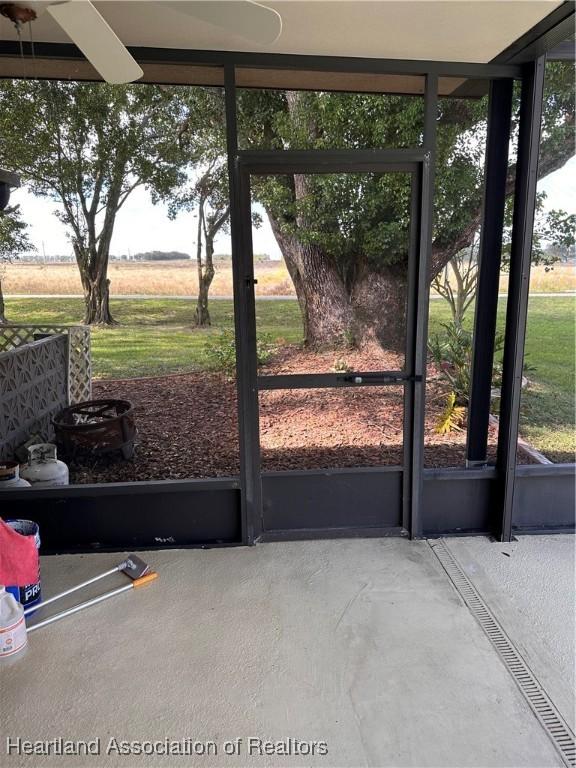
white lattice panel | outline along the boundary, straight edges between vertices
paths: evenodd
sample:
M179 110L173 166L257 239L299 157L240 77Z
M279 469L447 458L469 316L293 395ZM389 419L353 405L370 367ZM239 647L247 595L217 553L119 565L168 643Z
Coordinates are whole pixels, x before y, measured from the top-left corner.
M68 366L68 346L66 336L62 333L33 343L20 345L0 354L0 460L12 459L15 449L27 440L32 434L39 434L44 441L52 440L54 434L51 420L54 415L66 406L68 398L67 372Z
M69 329L68 334L68 381L69 403L73 404L91 399L91 361L90 328L86 326L77 326Z
M20 325L8 324L0 326L0 353L31 343L38 334L63 334L67 336L68 344L68 364L67 371L68 397L69 405L91 399L91 339L89 326L63 325Z

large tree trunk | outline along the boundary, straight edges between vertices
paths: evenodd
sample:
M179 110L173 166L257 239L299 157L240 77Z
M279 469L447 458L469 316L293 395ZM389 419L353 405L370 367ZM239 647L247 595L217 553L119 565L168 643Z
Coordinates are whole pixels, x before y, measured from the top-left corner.
M301 312L305 345L316 348L340 345L351 341L353 314L349 296L343 281L331 261L320 249L309 245L305 246L293 237L283 232L277 221L269 211L268 215L274 233L283 255L295 289Z
M376 342L385 350L404 352L406 343L406 331L407 273L405 265L398 265L375 272L365 268L361 270L352 286L351 295L353 314L352 334L358 345L370 342Z
M294 284L302 315L305 345L315 348L337 347L343 344L359 346L371 342L376 342L385 349L395 351L404 351L406 338L406 323L407 277L405 267L399 266L376 273L365 267L358 270L353 283L347 287L337 271L332 260L318 248L300 243L294 238L283 233L276 220L269 214L273 230L282 252L290 275Z
M85 312L83 323L89 325L113 325L117 324L111 313L109 303L109 287L110 281L104 276L100 276L94 281L90 281L84 289L85 307Z
M74 248L79 269L85 302L85 310L83 323L89 325L115 325L116 323L110 311L109 299L110 295L109 289L110 281L107 277L108 258L102 259L96 253L86 254L76 243Z
M301 277L300 284L301 296L299 297L303 320L305 340L306 344L313 347L336 346L352 342L353 312L344 283L330 262L320 250L312 246L301 246L302 266L299 271Z
M97 212L94 206L85 212L88 233L87 242L77 241L73 242L76 259L79 269L84 294L85 306L84 324L91 325L103 325L108 326L117 324L110 311L110 281L107 276L110 248L116 215L118 210L123 174L121 166L116 174L108 195L102 228L98 236L96 234L96 220Z

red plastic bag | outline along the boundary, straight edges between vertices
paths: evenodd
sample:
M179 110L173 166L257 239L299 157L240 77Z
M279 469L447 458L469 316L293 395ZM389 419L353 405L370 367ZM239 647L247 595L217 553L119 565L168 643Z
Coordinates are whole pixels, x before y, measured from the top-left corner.
M34 535L25 536L16 532L0 518L0 585L6 585L23 586L38 581L39 564L38 553Z

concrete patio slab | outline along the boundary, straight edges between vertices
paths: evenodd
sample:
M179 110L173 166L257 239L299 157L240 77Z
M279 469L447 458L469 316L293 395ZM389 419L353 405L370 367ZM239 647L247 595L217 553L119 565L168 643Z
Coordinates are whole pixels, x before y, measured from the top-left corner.
M510 543L495 543L484 537L449 539L449 548L487 602L510 637L573 730L575 726L574 693L576 689L575 670L576 609L575 594L575 539L573 535L551 535L547 536L523 536Z
M26 655L0 668L2 699L2 765L147 766L151 765L396 766L561 766L560 758L471 614L461 601L427 543L384 539L266 544L251 548L154 552L143 555L161 575L151 587L124 594L31 635ZM46 597L120 561L118 554L48 557L41 563ZM6 755L7 737L11 746L22 740L96 740L98 754L63 758L52 755ZM203 757L119 754L120 741L141 742L188 739L216 744ZM242 738L240 754L225 755L226 743ZM282 743L268 748L248 739ZM107 586L124 583L119 574ZM274 748L276 755L259 753ZM93 593L107 589L104 582Z

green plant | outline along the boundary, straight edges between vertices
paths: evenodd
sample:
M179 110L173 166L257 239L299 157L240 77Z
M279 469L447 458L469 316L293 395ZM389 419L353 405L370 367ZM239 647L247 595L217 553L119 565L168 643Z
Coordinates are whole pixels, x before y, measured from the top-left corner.
M256 346L257 363L259 367L267 364L271 359L277 350L277 344L275 344L274 339L268 334L263 334L257 337Z
M429 342L429 351L441 377L448 383L454 396L456 404L465 406L468 402L470 382L470 373L472 354L472 334L455 323L441 323L442 332L433 335Z
M357 341L354 332L350 328L346 328L343 334L343 342L345 347L349 349L354 349L357 345Z
M236 367L236 356L234 332L229 329L224 329L217 334L209 336L205 344L205 357L211 370L218 371L224 373L227 378L234 378Z
M450 392L447 397L446 402L446 406L437 423L436 428L436 432L440 434L447 434L455 430L460 431L465 417L466 409L462 406L456 404L457 397L455 392Z
M470 246L461 250L449 261L441 272L435 276L432 282L432 287L447 303L455 325L462 326L467 311L475 299L478 275L478 253L480 237L480 233L476 232Z
M211 370L221 372L229 379L235 378L236 372L236 355L234 331L230 329L224 329L220 333L211 336L207 339L204 350L206 359ZM257 337L256 345L257 363L259 367L269 362L277 348L269 334L265 334Z
M429 351L441 377L448 383L455 397L455 406L468 406L470 387L470 377L473 347L473 336L471 332L463 328L458 323L441 323L442 332L433 335L429 342ZM497 388L501 385L502 367L499 354L503 347L503 338L502 334L497 334L495 341L495 359L492 375L492 386Z
M339 358L334 360L333 370L336 372L341 372L346 373L352 370L352 369L345 359Z

